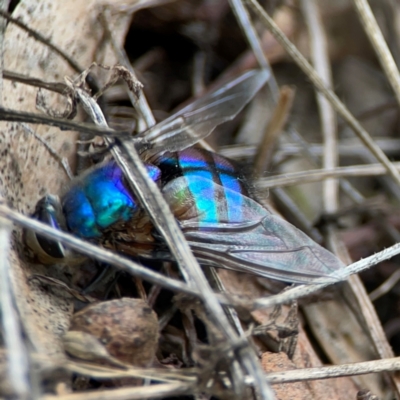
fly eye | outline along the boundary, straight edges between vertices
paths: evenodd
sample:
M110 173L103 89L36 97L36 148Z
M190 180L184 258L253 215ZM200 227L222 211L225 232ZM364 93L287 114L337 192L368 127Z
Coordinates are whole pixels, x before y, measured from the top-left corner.
M25 232L25 239L26 243L35 254L41 263L52 264L62 261L66 256L66 251L62 243L47 238L31 230ZM47 195L40 200L37 204L33 217L34 218L56 229L64 231L66 230L65 222L60 201L58 196Z

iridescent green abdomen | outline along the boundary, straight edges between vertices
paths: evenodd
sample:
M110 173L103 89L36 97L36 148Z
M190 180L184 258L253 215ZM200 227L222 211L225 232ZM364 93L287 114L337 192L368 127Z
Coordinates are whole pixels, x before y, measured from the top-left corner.
M199 224L209 222L233 223L243 221L245 209L243 205L244 196L248 196L247 187L237 170L231 161L212 152L195 148L190 148L183 151L174 153L167 153L161 156L156 162L162 173L163 191L175 214L179 205L187 204L190 198L192 205L192 220L196 214Z

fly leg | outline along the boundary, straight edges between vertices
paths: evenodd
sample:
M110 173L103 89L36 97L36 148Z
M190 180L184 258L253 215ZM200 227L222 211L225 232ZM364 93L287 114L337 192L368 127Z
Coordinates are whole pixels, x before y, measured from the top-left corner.
M89 283L82 291L83 294L87 294L95 291L101 287L104 284L112 279L115 274L115 271L110 265L96 262L97 268L98 266L98 271L97 273ZM107 292L109 292L109 289L107 289Z
M293 302L287 312L283 320L282 321L283 310L283 306L277 305L271 313L269 322L258 326L253 329L252 334L256 336L269 348L279 352L285 352L291 360L292 359L297 343L299 330L298 329L299 320L298 315L298 309L297 302Z

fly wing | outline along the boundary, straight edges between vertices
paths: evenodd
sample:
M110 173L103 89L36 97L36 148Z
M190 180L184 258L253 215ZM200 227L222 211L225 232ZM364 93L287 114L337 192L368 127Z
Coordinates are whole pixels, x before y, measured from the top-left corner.
M138 138L144 138L143 145L148 148L157 150L158 152L173 151L179 151L193 145L210 134L218 125L233 119L255 95L269 79L270 75L268 71L264 70L252 70L243 74L234 80L223 86L219 89L208 94L200 98L170 117L139 135Z
M210 180L191 176L176 179L165 186L163 193L172 210L179 220L183 232L195 256L203 263L293 283L307 283L314 278L326 278L326 281L333 282L338 280L334 273L344 267L343 263L331 253L315 242L300 230L281 218L271 213L255 201L240 193L219 185Z
M311 279L320 278L326 278L326 282L334 282L338 280L335 276L335 272L345 266L333 254L319 245L302 232L286 221L274 215L270 214L258 220L247 223L223 224L219 223L205 224L199 228L185 226L183 230L186 238L194 254L200 262L241 272L252 273L264 277L292 283L309 283Z

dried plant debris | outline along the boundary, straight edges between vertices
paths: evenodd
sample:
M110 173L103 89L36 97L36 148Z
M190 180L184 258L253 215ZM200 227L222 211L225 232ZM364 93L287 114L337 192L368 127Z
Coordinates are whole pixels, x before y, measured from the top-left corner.
M138 299L124 298L102 302L86 307L72 316L69 334L79 332L90 334L99 340L105 347L110 355L124 363L143 367L152 365L154 361L156 347L158 340L158 323L156 315L144 300Z
M0 275L1 309L0 396L21 399L103 398L288 399L373 399L400 398L400 380L392 371L399 370L400 336L397 258L380 253L381 264L339 283L348 273L344 266L400 242L398 211L400 197L398 163L398 103L400 96L396 64L400 56L396 22L400 15L400 7L395 1L255 0L142 0L67 2L21 0L0 11L4 32L0 37L3 61L0 85ZM218 152L234 160L227 162Z

